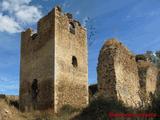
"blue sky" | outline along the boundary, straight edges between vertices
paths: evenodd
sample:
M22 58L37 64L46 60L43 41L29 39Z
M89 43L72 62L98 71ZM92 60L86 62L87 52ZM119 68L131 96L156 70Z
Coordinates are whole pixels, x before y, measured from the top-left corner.
M77 19L84 25L88 28L88 37L94 31L94 35L88 40L88 43L93 43L88 47L89 55L88 59L89 63L89 85L97 82L96 68L97 64L98 55L101 47L106 39L113 38L117 38L124 44L132 51L136 54L143 53L148 50L157 51L155 50L160 50L160 1L158 0L0 0L0 93L11 94L18 94L19 90L19 74L20 52L20 32L29 27L36 29L36 23L38 19L45 15L56 5L60 5L63 9L63 11L72 13L76 19Z

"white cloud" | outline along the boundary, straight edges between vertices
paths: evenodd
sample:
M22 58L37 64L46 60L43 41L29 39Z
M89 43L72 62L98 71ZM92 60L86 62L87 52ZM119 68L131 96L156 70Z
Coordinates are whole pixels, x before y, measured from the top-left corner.
M2 0L2 5L1 6L3 11L5 11L14 12L20 10L22 6L28 6L29 8L29 2L30 4L31 0Z
M31 4L31 0L2 0L0 3L0 31L2 32L6 31L4 32L14 33L18 32L22 30L24 24L31 24L36 22L42 17L42 13L39 7L32 5ZM5 16L4 14L5 12Z
M36 6L31 6L28 8L27 6L23 6L20 11L17 11L16 13L16 17L23 22L32 23L33 22L37 22L38 20L39 18L40 20L41 14L42 16L41 12L39 12L38 8L34 7Z
M12 18L8 16L0 14L0 30L1 32L5 32L14 33L22 31L22 29L20 25Z
M42 15L41 11L40 10L37 6L30 5L31 1L32 0L3 0L2 2L1 9L2 7L2 12L8 12L16 17L16 19L19 19L17 20L21 22L28 23L37 22L38 18L39 20Z

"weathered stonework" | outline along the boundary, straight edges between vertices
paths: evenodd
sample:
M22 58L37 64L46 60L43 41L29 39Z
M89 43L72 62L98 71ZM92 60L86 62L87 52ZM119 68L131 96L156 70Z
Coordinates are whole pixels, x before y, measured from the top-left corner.
M160 95L160 70L158 68L158 75L157 79L156 86L155 94Z
M42 110L48 109L52 109L57 112L65 105L70 105L73 107L78 108L86 106L88 103L88 58L87 54L88 54L87 48L86 31L79 22L73 19L71 14L63 14L59 7L55 7L48 15L39 20L37 29L37 33L33 34L31 29L27 30L21 34L21 54L20 77L20 109L29 111L33 109Z
M138 107L141 102L139 95L140 86L139 85L139 80L137 64L136 65L135 57L130 51L119 42L114 39L113 39L106 41L101 50L100 53L98 60L98 65L97 69L98 77L98 86L99 94L104 96L108 99L114 99L123 101L126 105L133 107Z
M156 86L158 77L158 71L157 67L152 64L151 62L142 60L138 60L137 63L138 67L138 71L140 80L139 80L141 91L140 98L141 96L142 101L144 101L144 103L150 103L150 99L151 95L153 95L154 94L156 90Z

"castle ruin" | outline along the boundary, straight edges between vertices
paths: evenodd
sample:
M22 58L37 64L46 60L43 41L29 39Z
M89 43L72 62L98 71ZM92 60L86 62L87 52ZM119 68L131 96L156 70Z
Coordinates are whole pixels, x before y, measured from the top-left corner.
M150 101L150 96L151 98L154 94L156 90L156 86L158 78L158 70L156 66L155 68L155 64L154 66L151 62L142 60L138 60L137 63L139 76L140 92L140 96L142 101L144 101L143 105L144 104L147 104L148 103L149 105Z
M27 30L21 33L21 52L20 75L20 109L23 111L42 110L46 110L50 109L57 113L64 105L69 105L75 108L82 108L88 105L89 99L89 92L90 94L90 98L95 94L98 88L98 95L106 97L107 99L111 99L123 101L126 105L131 107L138 108L142 104L150 103L150 95L155 93L155 91L160 91L157 86L158 85L157 81L160 77L160 72L153 64L146 60L142 59L136 58L134 54L127 49L122 43L114 39L111 39L105 42L100 52L98 60L97 72L98 80L98 87L95 85L89 87L90 91L88 89L88 61L87 38L86 29L77 21L73 19L71 13L64 14L61 9L61 8L57 6L47 15L38 21L37 29L37 33L33 33L31 29L27 29Z
M158 68L154 66L151 62L147 61L147 57L146 59L142 59L136 58L134 54L129 51L126 47L122 45L122 43L114 39L109 39L111 40L106 41L103 46L100 52L98 60L97 72L98 80L98 91L100 96L103 96L107 98L105 99L112 99L116 100L121 101L126 105L131 107L136 108L150 104L152 95L156 92L158 78L159 74L158 75L159 71Z
M101 95L105 96L108 99L114 99L121 100L126 104L133 107L138 107L138 105L141 101L138 93L139 91L140 85L139 87L138 70L136 64L135 58L133 54L124 46L119 42L114 39L113 39L106 41L102 48L100 52L99 59L98 68L97 66L98 78L98 89Z
M69 105L73 107L78 108L85 107L88 103L88 62L87 39L86 30L82 27L80 23L72 18L72 15L68 13L66 14L63 13L60 7L57 6L46 16L39 20L37 27L37 33L33 33L31 29L27 29L26 31L21 33L21 52L20 75L20 109L23 111L40 110L44 110L51 109L57 112L65 105Z

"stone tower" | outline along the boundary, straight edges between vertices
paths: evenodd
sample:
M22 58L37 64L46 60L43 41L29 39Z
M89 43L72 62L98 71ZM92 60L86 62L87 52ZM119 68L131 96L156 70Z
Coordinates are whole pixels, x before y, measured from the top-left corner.
M60 7L57 6L46 16L39 20L37 27L37 33L33 34L31 29L27 29L26 31L21 33L21 52L20 75L20 109L26 111L35 110L45 110L50 109L55 111L53 112L57 112L65 105L69 105L76 108L85 107L88 103L88 62L87 39L86 30L82 27L80 23L72 18L72 15L68 13L66 14L63 13Z

